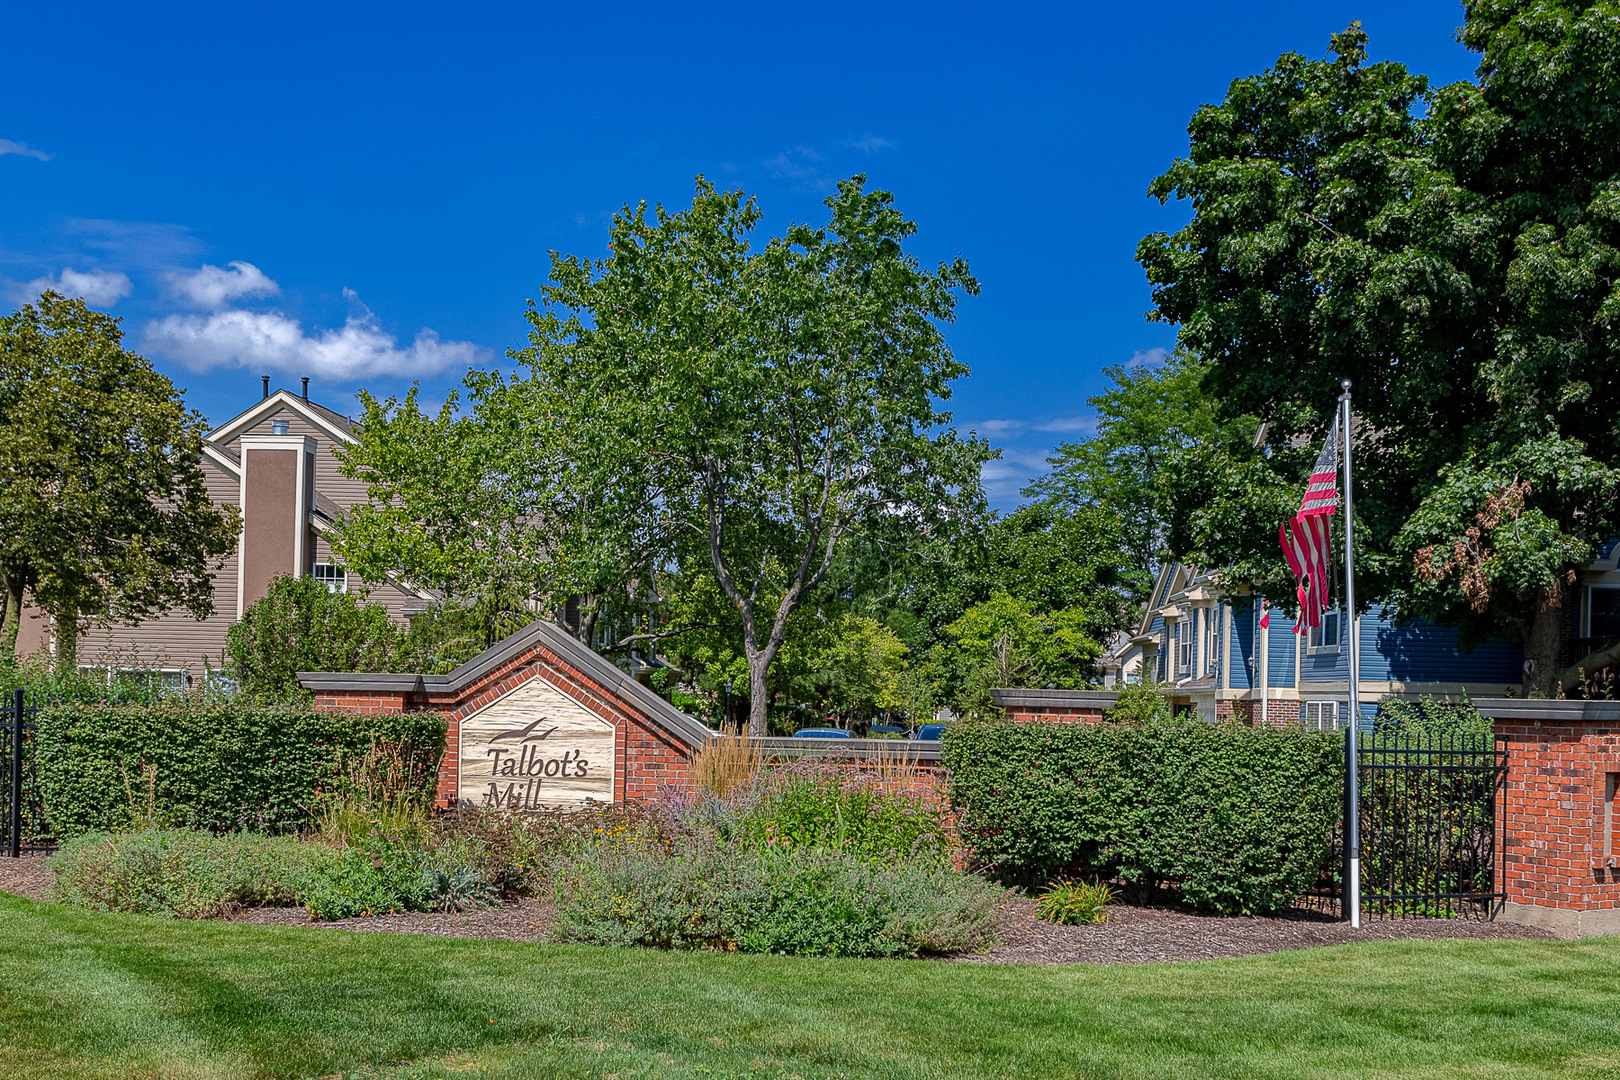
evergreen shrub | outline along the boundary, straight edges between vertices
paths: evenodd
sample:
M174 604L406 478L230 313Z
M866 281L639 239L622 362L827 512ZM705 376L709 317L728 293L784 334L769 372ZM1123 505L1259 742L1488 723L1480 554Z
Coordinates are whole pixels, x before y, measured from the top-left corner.
M289 705L257 706L246 703L187 698L144 705L72 703L49 707L38 714L37 768L45 815L54 835L62 841L92 830L115 830L143 824L280 833L304 828L318 816L322 798L357 783L368 783L376 769L386 769L392 783L430 798L445 740L445 721L434 713L360 715Z
M993 876L1028 887L1052 880L1067 868L1082 866L1136 886L1143 894L1160 887L1176 887L1185 901L1219 913L1261 914L1287 908L1315 881L1330 859L1332 831L1341 813L1343 757L1341 736L1292 728L1249 727L1181 719L1142 723L1081 724L988 722L953 725L944 736L944 756L950 779L950 800L963 843Z

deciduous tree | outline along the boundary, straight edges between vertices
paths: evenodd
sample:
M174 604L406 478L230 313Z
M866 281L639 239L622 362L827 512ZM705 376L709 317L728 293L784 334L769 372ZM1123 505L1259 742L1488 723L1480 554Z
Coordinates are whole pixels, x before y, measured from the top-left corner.
M752 199L700 181L690 210L626 208L613 219L607 259L556 257L541 304L530 307L531 347L517 354L546 398L569 410L564 427L597 491L654 492L681 550L708 561L720 589L740 618L749 677L750 733L766 733L767 677L794 612L824 580L842 545L863 531L901 520L915 537L927 536L983 502L978 466L991 455L983 441L959 437L938 405L968 368L954 357L939 328L954 315L957 296L979 287L960 257L929 271L903 249L916 227L895 209L887 192L866 190L863 176L840 183L825 226L796 225L756 249L750 241L761 215Z
M13 655L25 593L53 619L57 661L72 666L79 632L86 623L132 623L176 607L203 619L212 613L212 573L236 544L240 518L232 508L216 506L207 493L201 461L206 422L144 358L124 348L118 319L49 292L0 321L0 582L4 583L5 608L0 630L0 657Z
M1189 199L1194 215L1185 229L1144 239L1138 251L1154 289L1156 317L1179 324L1181 346L1208 365L1204 383L1226 416L1255 412L1270 423L1264 445L1207 447L1179 461L1179 551L1238 580L1282 577L1274 531L1327 428L1342 377L1354 381L1357 427L1358 598L1461 627L1464 643L1510 634L1525 642L1530 689L1551 694L1561 682L1555 658L1571 586L1599 543L1620 531L1620 381L1615 380L1620 289L1620 19L1614 3L1469 2L1461 39L1482 56L1477 80L1436 90L1397 63L1365 63L1366 37L1357 24L1334 38L1325 61L1288 54L1264 74L1234 81L1224 101L1201 109L1190 124L1191 150L1151 186L1154 195Z

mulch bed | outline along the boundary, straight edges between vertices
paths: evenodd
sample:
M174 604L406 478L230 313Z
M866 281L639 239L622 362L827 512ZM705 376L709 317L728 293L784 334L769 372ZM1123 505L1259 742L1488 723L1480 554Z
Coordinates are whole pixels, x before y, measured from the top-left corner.
M1359 931L1321 913L1298 911L1275 918L1217 917L1164 907L1111 907L1106 923L1080 926L1055 926L1037 920L1032 900L1010 900L1000 911L998 935L1002 943L984 953L957 958L958 963L1089 964L1142 963L1228 958L1302 948L1382 940L1459 938L1480 939L1550 938L1547 932L1516 924L1464 918L1365 918ZM367 917L333 922L313 922L303 908L246 909L231 914L231 922L535 942L544 941L554 913L549 901L525 899L482 911L462 913L416 913ZM26 852L18 861L0 856L0 890L44 901L53 874L43 864L48 853Z
M1400 918L1364 917L1359 930L1329 915L1303 910L1277 917L1223 917L1161 907L1110 906L1105 923L1076 926L1056 926L1036 919L1033 900L1013 900L1003 909L998 935L1002 942L985 953L957 958L960 962L1049 964L1086 963L1144 963L1227 958L1311 947L1383 940L1461 938L1478 939L1551 938L1547 932L1517 924L1466 918Z

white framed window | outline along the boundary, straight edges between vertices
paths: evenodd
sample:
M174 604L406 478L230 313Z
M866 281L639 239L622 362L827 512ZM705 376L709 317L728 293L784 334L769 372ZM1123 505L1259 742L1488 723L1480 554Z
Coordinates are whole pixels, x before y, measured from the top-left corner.
M312 576L314 580L326 586L329 592L336 593L347 593L347 572L345 567L329 561L325 563L315 563L312 567Z
M109 687L119 684L147 686L167 693L183 691L188 683L187 672L183 669L172 669L110 666L102 665L79 665L78 670L83 674L104 680Z
M1308 730L1323 731L1338 730L1339 702L1332 700L1325 701L1308 701L1304 703L1303 723Z
M1194 642L1192 618L1188 616L1178 620L1176 624L1176 666L1178 675L1186 675L1191 673Z
M1321 626L1309 629L1308 649L1312 652L1336 652L1340 650L1341 634L1341 612L1335 609L1322 612Z

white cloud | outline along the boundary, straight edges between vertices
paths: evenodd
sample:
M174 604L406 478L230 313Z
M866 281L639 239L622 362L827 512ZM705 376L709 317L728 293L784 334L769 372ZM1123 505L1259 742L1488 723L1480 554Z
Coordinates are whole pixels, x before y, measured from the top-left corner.
M132 294L132 283L124 273L99 269L81 272L67 266L57 275L49 275L33 280L11 290L15 298L24 303L31 302L47 290L52 290L70 298L82 298L90 307L105 308Z
M895 143L888 139L868 133L861 138L853 141L848 144L852 148L857 149L869 154L882 149L893 147Z
M1009 508L1022 502L1021 492L1033 479L1049 470L1045 453L1003 448L1001 458L987 462L981 466L981 479L990 502L994 507Z
M1061 417L1041 422L1035 425L1035 430L1043 432L1062 433L1079 433L1090 434L1096 432L1096 416L1075 415L1066 417Z
M363 307L339 329L313 329L307 334L299 321L279 312L257 313L234 308L205 315L172 315L146 325L144 347L198 372L221 366L269 368L331 381L341 381L380 376L414 377L431 375L455 366L470 366L482 360L489 351L470 342L443 341L435 331L423 328L408 347L400 348L396 338L383 330L373 314Z
M250 296L266 296L279 294L280 286L255 266L243 261L232 261L224 268L206 264L196 271L173 271L165 276L170 295L196 307L216 310L237 299Z
M780 179L803 180L816 178L819 172L818 164L822 159L822 155L813 149L801 146L797 146L763 163L775 178Z
M24 143L6 139L0 139L0 156L15 155L34 158L40 161L47 161L51 159L52 155L31 147Z
M1136 351L1125 366L1130 370L1137 370L1144 367L1155 366L1163 363L1168 357L1168 351L1160 346L1148 349Z
M1059 433L1093 433L1097 422L1095 416L1075 415L1044 420L994 419L981 421L968 425L977 433L988 438L1015 436L1028 432Z
M1027 426L1025 421L1013 419L992 419L974 423L968 426L977 433L988 438L993 438L1021 432Z

